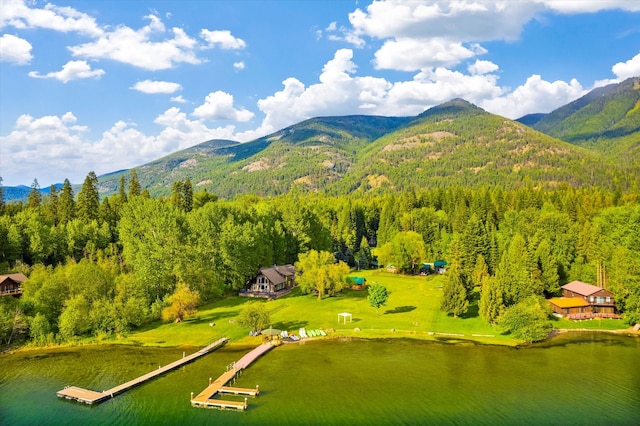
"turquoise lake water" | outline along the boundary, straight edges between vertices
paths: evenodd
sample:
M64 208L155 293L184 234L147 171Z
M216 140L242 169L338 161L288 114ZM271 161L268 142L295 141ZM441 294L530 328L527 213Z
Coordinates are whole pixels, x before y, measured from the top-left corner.
M197 425L201 424L380 425L406 424L509 425L640 425L640 338L594 333L569 333L533 347L518 348L404 340L320 340L278 347L251 365L237 381L236 386L249 387L260 385L261 395L250 399L247 412L224 411L193 408L189 404L190 392L198 393L206 387L209 377L216 377L251 348L226 347L98 405L90 406L57 398L55 392L68 385L102 391L171 362L196 349L111 346L71 348L0 355L0 425ZM242 401L241 397L225 397Z

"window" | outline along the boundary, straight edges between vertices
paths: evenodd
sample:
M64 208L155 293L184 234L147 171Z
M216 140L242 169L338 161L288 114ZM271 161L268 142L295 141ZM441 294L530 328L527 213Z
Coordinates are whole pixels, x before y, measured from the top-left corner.
M603 304L604 302L604 297L597 297L596 299L598 304Z

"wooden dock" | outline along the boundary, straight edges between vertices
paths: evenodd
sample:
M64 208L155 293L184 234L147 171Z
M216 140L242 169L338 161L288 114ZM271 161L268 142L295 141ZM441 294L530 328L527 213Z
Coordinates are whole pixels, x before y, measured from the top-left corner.
M237 395L248 395L255 396L259 394L259 388L257 385L255 389L229 387L225 385L239 374L259 357L274 347L269 344L262 344L245 355L239 360L231 365L229 369L215 380L209 380L209 385L195 397L191 393L191 404L193 407L226 409L231 408L238 410L247 410L247 398L242 402L213 399L216 394L223 393L229 393Z
M58 397L85 403L92 404L103 402L103 401L149 380L192 361L224 345L229 340L226 338L222 338L192 354L184 357L165 366L117 386L102 392L93 391L73 386L67 386L63 389L57 392Z

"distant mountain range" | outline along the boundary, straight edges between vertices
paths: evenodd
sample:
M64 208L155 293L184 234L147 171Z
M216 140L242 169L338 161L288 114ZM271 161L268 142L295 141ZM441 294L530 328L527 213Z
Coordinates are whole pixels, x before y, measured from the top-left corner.
M573 186L591 185L624 189L638 186L640 173L640 78L632 78L621 83L595 89L583 97L548 114L532 114L515 121L489 113L459 98L430 109L415 117L350 116L312 118L245 144L227 140L211 140L135 168L141 184L154 196L168 196L175 181L190 179L196 191L204 188L222 197L231 197L248 193L269 196L295 191L343 194L408 190L412 188L440 188L453 185L476 186L502 185L506 188L528 185L550 188L566 183ZM129 171L123 170L99 177L100 193L106 195L116 192L122 175L128 177ZM5 200L24 198L30 187L4 187Z

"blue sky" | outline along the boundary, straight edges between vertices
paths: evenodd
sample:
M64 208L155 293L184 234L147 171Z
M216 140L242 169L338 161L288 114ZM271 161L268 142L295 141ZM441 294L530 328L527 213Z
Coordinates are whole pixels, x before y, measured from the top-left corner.
M67 179L80 184L90 170L99 174L134 167L210 139L229 139L246 142L311 117L354 114L408 116L460 96L490 112L514 119L532 112L549 112L602 85L640 75L640 0L430 1L276 0L156 1L138 0L64 1L0 0L0 173L4 186L30 185L36 178L42 188Z

